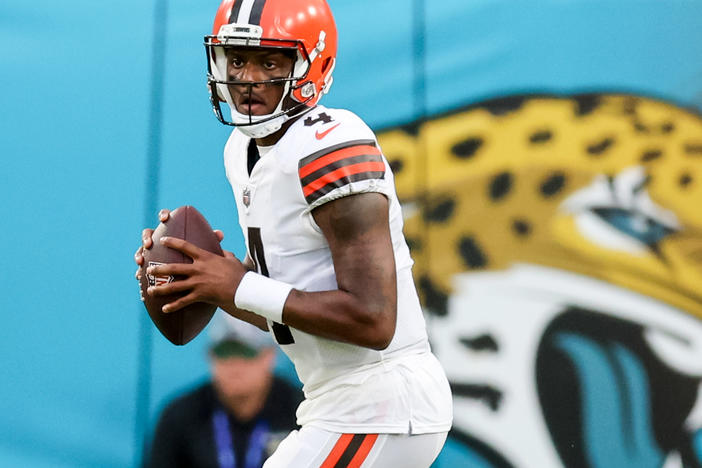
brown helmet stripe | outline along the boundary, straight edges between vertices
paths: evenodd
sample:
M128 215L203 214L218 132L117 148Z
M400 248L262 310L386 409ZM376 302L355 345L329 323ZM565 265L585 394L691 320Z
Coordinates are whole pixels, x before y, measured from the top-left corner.
M237 22L237 18L238 18L241 7L244 2L244 0L235 0L232 7L229 18L229 22L230 24L235 23Z
M254 4L251 10L251 13L249 19L248 24L261 25L261 19L266 0L255 0Z
M266 0L236 0L232 8L229 20L230 24L234 23L241 24L260 25L262 15Z

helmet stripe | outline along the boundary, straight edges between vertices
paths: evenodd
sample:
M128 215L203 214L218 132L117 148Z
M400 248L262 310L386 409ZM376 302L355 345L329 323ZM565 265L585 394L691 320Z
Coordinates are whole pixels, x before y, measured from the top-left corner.
M255 0L241 0L241 4L238 10L237 16L234 22L238 24L249 24L248 22L253 4Z
M236 23L243 3L244 3L244 0L235 0L232 7L229 18L229 24Z
M251 24L260 25L261 21L261 17L266 0L256 0L252 8L250 17L248 23Z
M261 17L266 0L235 0L234 4L232 8L229 20L230 23L260 25Z

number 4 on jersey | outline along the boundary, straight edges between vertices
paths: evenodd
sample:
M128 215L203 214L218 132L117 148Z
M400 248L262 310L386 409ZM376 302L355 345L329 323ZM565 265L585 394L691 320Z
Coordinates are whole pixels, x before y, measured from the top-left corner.
M307 126L312 126L320 122L325 123L323 124L329 123L333 121L333 118L331 117L327 114L323 112L316 116L313 120L312 116L308 117L304 120L304 125Z
M257 271L264 276L269 277L269 273L267 267L265 259L261 234L259 228L248 227L248 231L249 251ZM277 342L281 345L294 344L294 339L288 326L273 322L272 331Z

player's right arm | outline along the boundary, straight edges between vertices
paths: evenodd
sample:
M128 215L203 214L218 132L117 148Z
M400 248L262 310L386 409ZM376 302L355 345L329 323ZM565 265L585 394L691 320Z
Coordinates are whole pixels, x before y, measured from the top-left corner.
M327 240L331 253L338 289L328 291L308 292L292 289L285 302L282 315L283 323L313 335L378 350L386 349L394 336L397 319L397 285L396 268L388 217L388 200L385 195L378 193L362 193L344 197L327 203L313 210L314 218Z

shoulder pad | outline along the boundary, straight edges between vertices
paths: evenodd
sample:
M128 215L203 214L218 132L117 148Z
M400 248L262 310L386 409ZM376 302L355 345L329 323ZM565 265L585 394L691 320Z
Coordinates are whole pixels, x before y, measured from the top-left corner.
M343 146L353 146L354 144L377 145L375 134L358 116L349 111L341 109L330 109L319 106L309 112L292 126L281 141L281 149L277 152L280 160L281 166L285 172L297 172L300 161L316 153L331 151L336 147Z

